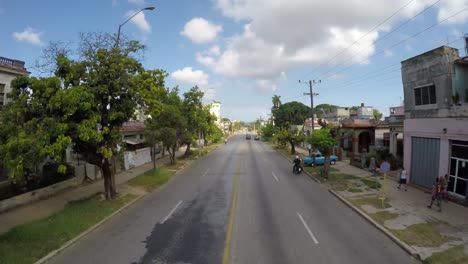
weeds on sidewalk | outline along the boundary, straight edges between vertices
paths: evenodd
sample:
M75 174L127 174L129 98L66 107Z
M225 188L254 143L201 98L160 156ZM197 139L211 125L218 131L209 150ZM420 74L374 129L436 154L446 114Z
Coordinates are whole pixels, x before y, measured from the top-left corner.
M355 199L350 199L351 203L360 208L362 208L363 205L370 205L377 209L382 209L389 208L392 206L388 203L388 199L385 200L384 208L382 208L382 201L379 197L375 196L366 196L368 197L364 197Z
M464 246L460 245L444 251L443 252L435 253L430 257L422 262L425 264L443 264L468 263L468 250L465 250Z
M170 171L165 167L160 166L155 169L150 170L128 181L128 185L129 184L133 186L141 186L146 187L150 189L154 189L166 183L175 173L174 171Z
M128 194L111 201L103 201L97 196L83 200L74 201L67 204L64 210L45 219L37 220L25 225L19 226L0 236L0 263L13 263L17 264L24 263L33 263L49 253L51 251L58 248L84 231L100 221L135 198L135 195Z
M362 178L361 177L361 181L368 187L372 189L380 189L381 187L381 185L378 181L370 179Z
M382 225L384 225L385 221L394 219L398 217L399 215L400 214L393 213L386 211L382 211L372 214L368 214L369 216L377 222Z
M424 247L436 247L440 246L445 243L451 241L458 240L458 238L440 235L436 227L440 224L444 223L437 221L430 221L430 222L412 225L402 230L390 230L395 234L403 241L410 245Z

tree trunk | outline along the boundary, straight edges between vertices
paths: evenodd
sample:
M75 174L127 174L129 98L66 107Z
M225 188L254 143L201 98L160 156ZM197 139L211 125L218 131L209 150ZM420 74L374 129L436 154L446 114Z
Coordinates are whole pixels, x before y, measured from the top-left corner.
M108 159L104 159L104 161L102 165L102 169L104 181L104 186L105 196L106 200L110 200L114 199L116 194L115 189L115 181L113 181L112 173Z
M177 147L175 146L174 145L172 151L171 156L172 165L173 164L177 163L175 161L175 156Z
M152 147L153 151L152 149L153 163L153 168L155 171L156 167L156 156L155 151L156 149L154 144Z
M327 179L329 175L330 160L330 156L328 155L325 156L324 167L324 175Z
M184 154L185 157L188 157L190 153L191 143L189 143L188 145L187 143L187 147L186 150Z
M169 153L170 164L174 164L173 157L171 152L171 148L169 147L167 147L168 155Z
M291 154L295 155L294 154L296 153L295 148L295 143L294 142L290 142L291 146Z

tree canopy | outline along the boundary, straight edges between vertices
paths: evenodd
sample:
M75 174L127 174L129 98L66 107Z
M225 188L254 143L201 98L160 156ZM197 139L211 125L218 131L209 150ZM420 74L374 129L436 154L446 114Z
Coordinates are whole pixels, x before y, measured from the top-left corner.
M283 128L288 128L292 125L302 125L308 116L309 116L310 108L302 103L295 101L280 105L278 109L272 110L275 126Z

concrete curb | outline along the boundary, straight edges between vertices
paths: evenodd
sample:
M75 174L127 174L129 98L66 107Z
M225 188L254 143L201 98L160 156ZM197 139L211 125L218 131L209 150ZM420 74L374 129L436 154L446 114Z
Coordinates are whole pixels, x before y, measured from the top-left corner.
M410 246L401 240L381 225L374 220L360 209L355 206L335 191L330 189L329 188L329 192L339 199L341 201L360 215L366 220L382 232L410 255L418 260L421 260L421 256Z
M144 194L139 196L125 205L106 217L96 224L86 230L67 242L59 248L49 253L45 256L39 260L34 263L36 264L41 264L45 263L58 254L78 241L85 236L109 220L116 215L120 213L127 208L132 205L146 195L147 194Z

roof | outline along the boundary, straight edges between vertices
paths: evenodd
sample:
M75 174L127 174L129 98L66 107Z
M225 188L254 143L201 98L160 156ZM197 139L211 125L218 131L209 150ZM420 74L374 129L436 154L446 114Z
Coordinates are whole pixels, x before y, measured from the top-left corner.
M25 62L17 60L7 58L3 57L0 57L0 70L15 74L21 75L25 74L29 74L31 72L28 72L24 66L25 64Z
M123 123L121 128L120 130L121 132L138 131L143 131L145 128L146 127L144 123L143 122L135 121L128 121Z
M136 145L141 144L146 142L144 140L136 139L126 139L122 141L124 142L131 145Z
M464 66L468 66L468 56L461 58L454 61L455 64L463 65Z

